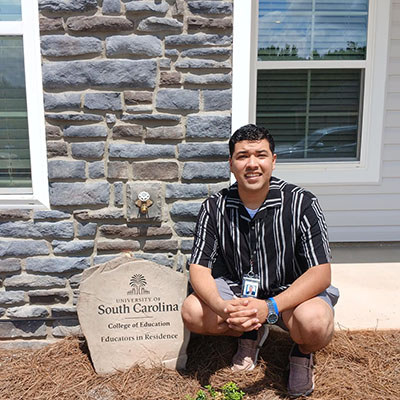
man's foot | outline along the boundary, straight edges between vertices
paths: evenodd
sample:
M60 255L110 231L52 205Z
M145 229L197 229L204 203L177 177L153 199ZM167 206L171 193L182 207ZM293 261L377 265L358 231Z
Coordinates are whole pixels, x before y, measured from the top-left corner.
M299 350L296 343L292 348L292 349L289 355L289 378L287 388L289 396L293 398L302 396L306 396L312 393L314 389L313 353L312 353L307 356L297 356L295 353Z
M266 325L262 325L257 332L257 340L245 339L238 339L238 349L232 360L232 364L231 371L250 371L254 369L257 363L257 360L260 349L265 342L268 336L269 332L269 327Z

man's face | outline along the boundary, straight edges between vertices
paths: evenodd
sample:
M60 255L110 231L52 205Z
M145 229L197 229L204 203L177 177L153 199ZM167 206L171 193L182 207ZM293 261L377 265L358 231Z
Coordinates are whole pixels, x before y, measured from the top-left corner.
M250 192L262 190L268 188L270 178L275 167L276 155L271 152L267 138L262 140L252 141L245 140L235 143L234 151L230 160L230 168L237 181L239 189L243 192Z

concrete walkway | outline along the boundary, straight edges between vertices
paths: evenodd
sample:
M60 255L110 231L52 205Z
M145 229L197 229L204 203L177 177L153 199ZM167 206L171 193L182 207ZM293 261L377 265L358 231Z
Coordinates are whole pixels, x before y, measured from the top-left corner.
M335 313L336 329L348 329L352 330L365 329L400 329L400 262L374 263L363 263L358 264L356 263L350 263L332 264L332 284L340 289L341 296L338 303L335 308Z

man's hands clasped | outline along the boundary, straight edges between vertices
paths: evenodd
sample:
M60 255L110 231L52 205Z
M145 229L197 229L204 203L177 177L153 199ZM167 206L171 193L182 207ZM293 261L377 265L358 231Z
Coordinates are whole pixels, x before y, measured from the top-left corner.
M236 298L225 302L226 304L224 312L227 317L225 319L230 329L240 332L245 332L259 329L266 320L268 311L268 306L264 300L248 297L250 298Z

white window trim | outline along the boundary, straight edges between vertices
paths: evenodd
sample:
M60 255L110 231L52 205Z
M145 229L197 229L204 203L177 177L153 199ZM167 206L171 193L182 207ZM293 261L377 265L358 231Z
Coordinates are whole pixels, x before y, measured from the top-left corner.
M10 22L1 22L0 35L23 35L26 91L31 169L32 181L32 190L21 189L17 188L16 189L10 188L10 192L5 195L3 189L0 195L0 208L23 208L46 209L50 208L49 199L48 180L47 157L44 114L40 43L38 2L30 0L21 0L22 16L22 21Z
M337 185L344 184L379 184L381 177L382 146L384 123L385 97L385 86L386 82L389 38L390 0L370 0L369 9L367 51L367 60L360 62L346 62L347 68L362 66L366 64L360 161L288 163L278 161L275 173L279 177L297 184ZM258 11L258 0L252 0L249 8L249 0L234 0L233 47L232 118L232 132L246 124L255 122L256 81L255 76L256 51L255 46L257 24L252 23L253 17L257 21ZM306 61L270 61L271 69L282 68L311 67ZM313 67L318 63L322 68L333 67L341 62L323 61L313 61ZM263 66L268 64L264 61Z

